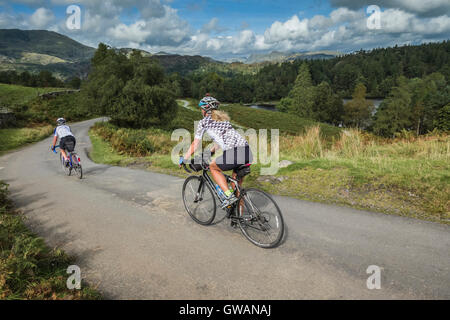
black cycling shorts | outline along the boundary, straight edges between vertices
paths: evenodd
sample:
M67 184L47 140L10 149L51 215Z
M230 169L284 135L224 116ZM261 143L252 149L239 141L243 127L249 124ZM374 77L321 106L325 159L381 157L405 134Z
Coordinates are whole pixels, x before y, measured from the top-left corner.
M61 138L59 145L61 150L67 150L68 152L72 152L75 150L76 140L74 136L68 136Z
M215 160L218 167L223 171L227 171L235 169L242 165L252 163L253 159L252 153L249 146L244 147L238 147L224 151L222 156Z

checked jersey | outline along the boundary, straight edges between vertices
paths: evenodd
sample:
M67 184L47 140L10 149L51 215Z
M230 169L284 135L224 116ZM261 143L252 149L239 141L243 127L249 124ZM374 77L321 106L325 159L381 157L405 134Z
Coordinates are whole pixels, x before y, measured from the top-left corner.
M198 125L195 137L197 139L202 139L205 132L213 139L213 141L219 145L221 149L225 151L231 149L238 147L243 147L248 146L247 142L232 126L229 121L220 122L212 120L211 116L207 116L201 120Z

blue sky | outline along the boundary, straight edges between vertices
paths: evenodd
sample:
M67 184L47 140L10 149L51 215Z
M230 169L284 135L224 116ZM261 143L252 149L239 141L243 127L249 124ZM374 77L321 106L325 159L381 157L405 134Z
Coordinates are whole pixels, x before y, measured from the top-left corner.
M420 43L448 39L450 32L450 0L327 0L311 1L239 0L98 0L0 0L0 28L43 29L59 32L85 44L96 47L100 41L113 46L138 48L153 52L163 51L182 54L198 54L221 59L238 59L254 53L264 53L274 51L314 51L327 50L345 52L412 43ZM79 30L68 29L66 25L67 16L66 9L71 3L81 7L81 25ZM378 28L370 28L368 24L369 14L365 10L374 3L381 10L377 16L379 23Z
M171 3L173 7L179 9L180 15L195 27L200 28L206 22L213 17L217 17L228 29L236 31L241 29L243 25L247 25L257 32L262 32L276 20L287 20L295 14L301 15L303 17L311 17L317 14L328 14L331 10L330 4L326 1L287 1L265 0L230 0L208 1L190 1L176 0Z

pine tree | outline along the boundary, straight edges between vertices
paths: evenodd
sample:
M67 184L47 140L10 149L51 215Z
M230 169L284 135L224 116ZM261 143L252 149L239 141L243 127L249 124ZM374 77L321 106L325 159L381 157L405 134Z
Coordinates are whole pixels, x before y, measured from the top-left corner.
M367 126L371 117L374 107L373 103L367 100L366 99L366 88L363 83L358 83L355 87L352 97L352 100L348 101L344 106L344 123L348 126L352 126L360 128L363 128Z
M378 111L375 116L374 131L376 133L383 136L393 137L395 133L399 132L403 129L410 130L414 128L414 121L412 116L411 101L412 103L411 95L408 89L407 78L402 77L397 81L398 85L392 89L389 96L380 106Z
M310 118L314 118L313 111L312 107L314 102L314 88L312 83L311 76L309 70L308 65L305 61L299 68L299 72L292 89L289 93L287 99L282 99L277 107L279 110L284 111L295 114L301 117Z

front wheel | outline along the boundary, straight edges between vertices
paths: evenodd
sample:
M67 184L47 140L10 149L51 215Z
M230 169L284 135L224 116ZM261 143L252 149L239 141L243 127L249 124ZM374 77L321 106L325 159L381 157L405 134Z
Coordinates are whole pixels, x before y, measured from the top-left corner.
M236 208L236 214L239 219L239 225L242 232L249 241L258 246L264 248L273 248L279 245L284 235L284 222L281 211L276 203L270 195L258 189L249 189L243 191L243 196Z
M214 194L209 185L205 182L203 178L198 176L192 176L187 178L183 186L182 193L183 200L185 208L193 220L202 225L210 225L214 220L216 213L216 203Z

